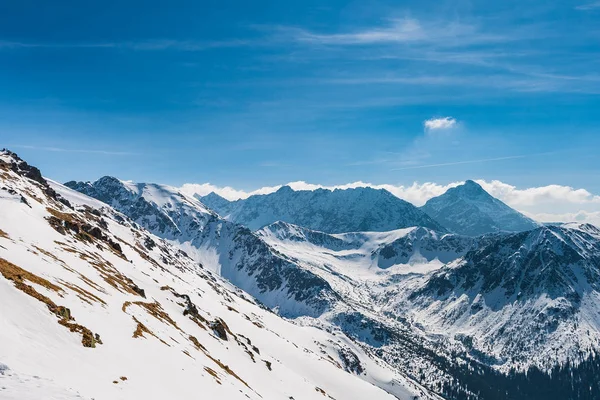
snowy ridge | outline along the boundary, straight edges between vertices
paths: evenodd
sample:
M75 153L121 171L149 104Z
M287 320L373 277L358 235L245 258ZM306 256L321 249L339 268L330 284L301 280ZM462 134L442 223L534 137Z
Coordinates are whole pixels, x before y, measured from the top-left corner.
M277 309L280 314L290 317L302 315L319 315L329 308L337 300L327 282L299 267L288 259L276 253L257 236L245 227L224 220L196 199L177 192L175 188L156 184L124 182L112 177L104 177L93 183L85 182L67 182L66 186L109 204L151 232L178 245L194 259L260 300L270 308ZM56 191L62 190L57 186Z
M277 221L283 221L315 230L331 233L370 231L387 231L414 226L421 226L441 231L445 230L439 224L413 205L396 197L388 191L368 188L359 188L340 190L318 189L314 191L295 191L288 186L283 186L277 192L266 195L255 195L246 199L229 202L215 194L199 197L200 201L226 218L231 221L243 224L254 231Z
M339 331L297 326L260 307L254 299L196 262L174 245L152 234L110 207L60 186L60 195L52 191L45 180L35 181L25 176L28 171L10 168L18 159L12 154L0 153L8 161L0 162L0 311L3 323L0 332L0 398L129 399L195 398L199 392L210 398L245 399L323 399L391 399L438 399L409 378L376 361Z
M568 360L583 360L600 347L600 231L591 225L569 225L562 227L542 227L531 231L509 235L490 236L462 259L448 265L428 277L410 282L411 290L402 294L388 307L395 312L407 312L430 332L446 332L468 342L468 347L480 354L486 354L495 364L507 368L527 368L531 363L547 370Z

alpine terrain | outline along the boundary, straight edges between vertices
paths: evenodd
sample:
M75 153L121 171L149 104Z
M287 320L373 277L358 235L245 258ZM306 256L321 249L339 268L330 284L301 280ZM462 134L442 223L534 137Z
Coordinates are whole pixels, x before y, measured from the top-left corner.
M297 191L285 186L276 193L230 202L213 193L196 199L170 186L104 177L94 182L67 182L64 186L42 177L40 171L6 150L0 153L0 304L3 323L0 333L0 398L40 398L40 392L67 399L192 398L197 394L214 398L315 399L598 399L600 395L600 229L587 223L542 226L506 206L471 180L428 202L421 210L383 190L366 189Z

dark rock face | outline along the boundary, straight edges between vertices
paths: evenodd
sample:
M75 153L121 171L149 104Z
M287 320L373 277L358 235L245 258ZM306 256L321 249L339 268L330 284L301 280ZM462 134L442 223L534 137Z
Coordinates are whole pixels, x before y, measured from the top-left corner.
M70 208L73 208L69 201L59 195L50 187L48 183L43 177L40 170L37 167L29 165L26 161L22 160L17 154L6 149L2 149L1 152L11 157L13 161L9 166L12 171L28 179L35 181L41 185L46 195L51 198L60 202ZM22 201L27 204L27 201L21 196Z
M361 363L358 357L350 348L342 347L338 352L339 355L345 370L352 373L359 375L364 372L364 368Z
M395 336L389 327L374 319L368 317L362 313L356 311L354 312L346 312L335 315L333 322L347 335L376 348L382 347L389 343Z
M442 195L429 200L421 209L450 231L461 235L476 236L488 233L501 232L519 232L534 229L539 226L536 222L526 217L490 195L479 185L472 181L467 181L464 185L452 188Z
M208 326L212 329L216 336L222 340L227 341L228 339L228 333L231 334L231 332L229 328L225 322L222 319L218 318L216 320L211 322Z

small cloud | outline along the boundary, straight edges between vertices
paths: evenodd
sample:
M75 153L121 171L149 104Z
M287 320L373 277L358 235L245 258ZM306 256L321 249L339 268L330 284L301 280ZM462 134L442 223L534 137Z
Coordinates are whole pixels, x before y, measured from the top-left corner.
M440 118L434 118L424 121L424 126L425 130L429 131L434 130L442 130L449 129L457 125L457 120L452 117L444 117Z

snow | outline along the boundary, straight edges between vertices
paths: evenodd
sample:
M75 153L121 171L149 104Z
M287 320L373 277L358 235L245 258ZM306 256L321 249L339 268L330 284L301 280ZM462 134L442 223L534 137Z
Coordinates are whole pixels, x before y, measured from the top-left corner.
M116 219L118 213L95 201L56 183L51 183L57 191L79 209L81 205L104 209L102 218L108 223L107 235L120 243L125 259L109 249L103 242L88 243L69 233L63 235L51 227L46 218L50 217L49 208L95 224L83 211L73 211L46 197L39 186L9 171L2 179L2 185L14 189L28 200L26 204L11 196L0 197L0 228L5 235L0 237L0 258L44 279L59 287L58 292L30 282L33 288L57 304L68 307L75 322L99 334L103 343L93 348L83 348L80 334L58 324L58 320L43 303L19 290L12 281L0 277L0 362L9 366L0 377L0 398L29 399L39 398L68 399L135 399L196 398L200 392L205 398L247 399L323 399L322 390L334 399L393 399L392 392L400 399L411 399L418 393L428 393L417 384L394 370L378 364L359 346L340 333L294 324L261 307L248 295L205 268L200 268L194 259L180 256L178 247L128 222ZM205 330L184 314L183 299L173 293L187 294L207 322L222 318L232 332L227 341L220 339L204 322ZM91 260L97 260L112 272L124 275L145 291L145 298L112 286ZM366 375L359 377L342 370L338 351L341 345L351 347L366 368ZM157 303L175 324L158 319L144 309L143 304ZM132 337L136 326L135 317L157 336ZM157 202L163 188L152 188L146 192ZM104 302L92 300L73 289L74 285ZM144 238L151 238L157 245L151 250L144 248ZM207 349L203 352L195 347L191 334ZM240 380L218 364L227 366Z
M251 229L256 230L280 220L312 229L330 233L338 233L356 231L386 231L418 225L434 229L444 230L439 224L413 205L382 189L363 188L337 189L333 190L319 189L312 191L302 190L296 191L287 186L283 186L274 193L263 195L253 195L246 199L229 202L213 195L198 198L228 220L243 224Z

